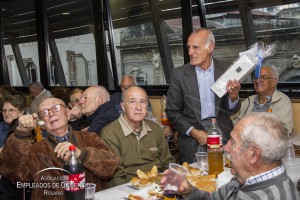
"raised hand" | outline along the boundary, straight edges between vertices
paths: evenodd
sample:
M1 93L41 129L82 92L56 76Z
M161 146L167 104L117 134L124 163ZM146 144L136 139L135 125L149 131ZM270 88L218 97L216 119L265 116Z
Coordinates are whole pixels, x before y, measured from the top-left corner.
M38 116L36 113L32 113L34 114L29 115L31 114L21 115L23 116L19 117L18 122L18 127L17 125L16 130L23 132L27 132L32 130L37 126Z

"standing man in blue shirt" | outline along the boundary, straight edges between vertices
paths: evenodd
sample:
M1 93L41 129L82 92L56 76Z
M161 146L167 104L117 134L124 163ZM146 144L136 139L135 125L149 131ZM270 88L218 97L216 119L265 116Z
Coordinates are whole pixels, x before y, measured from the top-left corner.
M210 88L213 84L226 70L230 65L230 63L218 60L212 57L215 45L215 40L213 34L209 29L201 28L191 33L187 42L187 46L190 58L190 62L180 67L174 69L171 80L168 92L166 110L168 117L171 122L173 127L179 132L179 150L181 162L193 162L197 151L206 151L207 133L211 123L210 118L216 118L223 133L222 139L224 144L228 141L230 132L234 128L230 119L230 115L237 113L241 105L239 98L240 83L236 80L230 80L226 87L228 93L219 99Z

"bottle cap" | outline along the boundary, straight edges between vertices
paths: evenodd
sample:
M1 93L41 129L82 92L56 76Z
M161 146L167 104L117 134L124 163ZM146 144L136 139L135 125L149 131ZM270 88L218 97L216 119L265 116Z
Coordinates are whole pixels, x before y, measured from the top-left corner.
M72 145L69 146L69 151L73 151L76 150L76 146Z

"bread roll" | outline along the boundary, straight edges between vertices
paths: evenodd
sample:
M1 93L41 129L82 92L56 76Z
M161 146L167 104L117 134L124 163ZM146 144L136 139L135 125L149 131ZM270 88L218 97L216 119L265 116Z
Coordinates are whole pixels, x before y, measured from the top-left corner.
M136 186L140 183L140 179L136 177L132 177L134 178L131 178L130 183L131 185Z
M164 196L162 192L158 192L160 193L156 193L156 197L162 199L164 199Z
M148 179L148 177L144 172L139 169L137 171L137 176L141 179Z
M190 174L193 176L200 176L201 175L201 171L197 168L190 167L189 170Z
M128 199L131 200L144 200L144 198L137 195L131 194L129 194Z
M149 176L150 177L156 177L158 173L158 170L156 165L154 165L151 170Z
M188 170L189 170L190 167L188 163L186 162L185 162L181 165Z

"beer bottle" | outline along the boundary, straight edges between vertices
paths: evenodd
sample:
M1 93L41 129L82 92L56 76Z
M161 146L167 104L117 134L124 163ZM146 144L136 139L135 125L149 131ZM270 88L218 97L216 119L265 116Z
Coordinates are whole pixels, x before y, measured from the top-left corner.
M167 98L164 94L161 100L161 124L164 126L170 126L170 122L165 111L166 106L166 102Z

